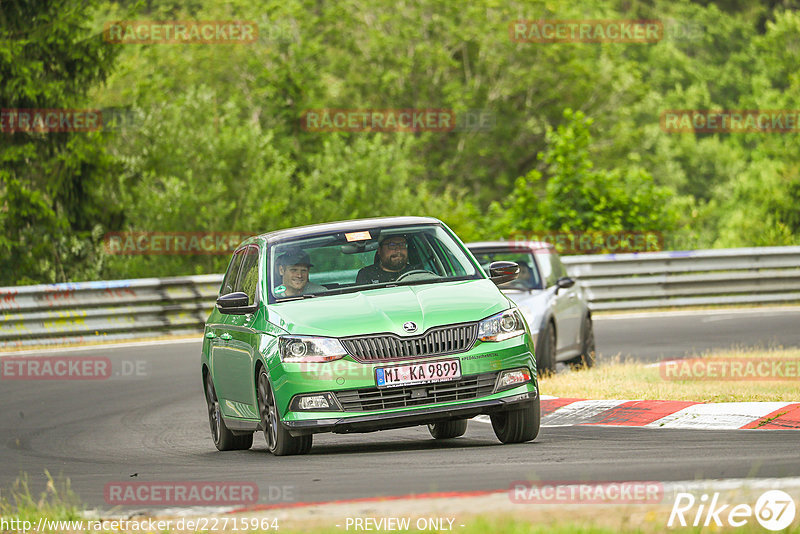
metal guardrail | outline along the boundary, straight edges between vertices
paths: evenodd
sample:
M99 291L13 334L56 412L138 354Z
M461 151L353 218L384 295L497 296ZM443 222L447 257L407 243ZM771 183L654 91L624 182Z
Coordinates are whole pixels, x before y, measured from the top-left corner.
M661 307L678 307L729 304L750 304L800 302L800 247L763 247L750 248L619 254L615 255L573 256L562 258L570 275L579 280L594 310L625 310Z
M195 334L201 331L222 280L222 274L184 277L138 279L0 288L0 347L66 343L148 337L169 334ZM590 301L593 310L628 310L658 307L680 307L700 305L800 302L800 247L767 247L760 248L708 250L609 255L569 256L562 258L571 276L578 278Z
M210 311L222 280L222 274L158 279L154 278L58 284L0 288L0 347L48 344L60 344L157 336L169 334L194 334L201 331Z

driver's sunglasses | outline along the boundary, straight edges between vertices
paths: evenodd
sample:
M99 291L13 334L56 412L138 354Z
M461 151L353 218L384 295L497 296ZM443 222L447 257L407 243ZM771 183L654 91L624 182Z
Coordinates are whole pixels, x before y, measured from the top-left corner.
M389 242L384 244L389 250L405 249L407 248L407 243L405 242Z

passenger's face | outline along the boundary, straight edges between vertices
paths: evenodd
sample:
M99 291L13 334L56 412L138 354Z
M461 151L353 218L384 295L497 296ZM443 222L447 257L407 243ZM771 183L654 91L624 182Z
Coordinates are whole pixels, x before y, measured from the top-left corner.
M405 238L400 237L386 239L379 248L379 257L381 266L387 270L394 271L398 271L402 269L406 266L408 257L407 247Z
M290 295L301 293L308 282L309 272L309 267L306 265L299 264L297 265L283 266L279 267L279 272L282 277L283 284L287 289L286 293Z

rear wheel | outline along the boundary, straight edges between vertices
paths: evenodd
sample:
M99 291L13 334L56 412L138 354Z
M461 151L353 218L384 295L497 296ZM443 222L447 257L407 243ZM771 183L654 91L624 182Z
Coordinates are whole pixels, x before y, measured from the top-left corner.
M581 354L569 362L573 369L590 368L595 364L595 341L593 329L593 323L591 317L587 315L584 319L582 326L581 345Z
M541 412L540 407L540 401L538 397L535 400L528 403L522 408L497 413L490 416L493 429L498 439L504 444L515 443L520 443L533 440L537 437L540 427Z
M269 451L276 456L303 454L307 453L311 450L313 435L294 437L281 425L275 400L265 369L261 368L258 377L257 385L259 412L264 433Z
M462 436L466 433L468 421L465 418L460 420L443 422L439 423L429 424L428 428L431 435L434 439L448 439Z
M556 347L556 334L554 329L552 323L548 322L546 326L539 336L538 345L536 348L536 356L537 370L540 376L554 373L556 365L556 357L555 353Z
M253 440L253 432L239 435L235 434L227 428L222 417L220 405L210 376L206 376L205 381L205 392L208 410L209 421L213 440L216 447L219 451L238 450L247 450L252 446Z

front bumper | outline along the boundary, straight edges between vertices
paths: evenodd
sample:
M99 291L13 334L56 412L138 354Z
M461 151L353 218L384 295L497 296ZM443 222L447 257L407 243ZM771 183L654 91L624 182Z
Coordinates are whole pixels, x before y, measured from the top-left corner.
M359 433L408 427L457 419L467 419L480 415L490 415L494 413L515 409L519 405L536 400L538 396L538 391L529 391L497 399L477 400L460 405L426 407L387 413L332 419L311 419L283 421L284 427L294 436L298 436L324 432L343 433Z

